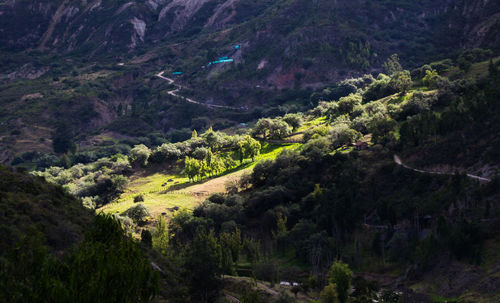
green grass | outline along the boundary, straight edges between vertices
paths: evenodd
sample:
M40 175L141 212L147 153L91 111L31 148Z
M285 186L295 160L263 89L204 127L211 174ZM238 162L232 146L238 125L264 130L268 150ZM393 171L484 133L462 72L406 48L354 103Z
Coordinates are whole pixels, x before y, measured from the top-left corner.
M275 159L283 150L296 149L302 144L287 144L283 145L263 143L261 153L253 162L247 159L241 165L229 170L218 176L213 178L208 178L200 182L190 183L188 178L181 174L174 174L167 172L157 172L144 176L132 177L132 180L124 193L115 201L98 210L107 213L121 213L134 205L133 200L135 196L140 194L144 196L144 203L151 211L154 218L162 213L168 212L167 208L171 208L175 206L185 210L191 211L204 197L197 196L192 192L199 190L200 186L209 181L230 177L244 170L250 171L257 163L263 160L270 160ZM166 182L170 179L174 180L171 182ZM162 186L165 182L167 186ZM211 194L210 189L207 194Z
M463 76L465 78L480 78L485 77L488 75L489 71L488 72L489 66L489 60L488 60L472 64L470 68ZM454 78L459 76L464 72L457 67L452 67L449 72L444 75L451 78ZM493 58L493 63L496 64L496 63L500 62L500 57L495 57L497 58Z
M306 121L301 127L297 129L297 132L302 132L308 129L318 125L323 124L327 122L327 117L325 116L323 116L312 120Z
M459 301L459 299L457 298L448 298L435 295L432 295L431 298L433 302L438 303L458 303Z

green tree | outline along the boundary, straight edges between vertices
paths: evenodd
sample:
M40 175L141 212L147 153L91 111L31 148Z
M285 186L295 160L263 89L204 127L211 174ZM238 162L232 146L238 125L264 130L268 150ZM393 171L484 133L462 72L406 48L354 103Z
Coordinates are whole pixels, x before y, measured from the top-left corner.
M214 150L218 149L222 142L222 137L219 132L214 132L211 126L208 131L203 134L203 137L208 146Z
M67 169L70 168L71 164L71 162L68 156L66 155L68 154L63 154L60 159L60 162L61 166Z
M284 121L282 119L276 118L278 119L273 119L272 122L270 130L270 137L273 139L282 139L287 136L291 134L291 129L289 125Z
M196 129L193 129L191 138L194 139L198 137Z
M331 267L328 273L329 277L330 284L335 284L338 296L340 303L344 303L347 302L353 274L348 265L340 261L336 261Z
M412 85L412 81L411 76L409 71L405 70L403 71L397 72L393 74L389 83L389 88L391 88L391 90L395 92L399 92L403 94L407 92Z
M340 98L337 104L337 106L336 111L338 115L351 114L356 106L361 104L362 100L362 96L358 94L351 94L348 96Z
M254 161L256 156L258 156L260 153L261 146L260 142L259 142L248 135L246 135L242 141L238 142L239 149L238 149L240 157L240 163L242 163L244 158L248 157L252 158L252 161Z
M302 125L303 121L302 117L300 114L296 114L290 113L291 114L286 114L283 119L283 121L284 121L292 127L292 131L295 131Z
M151 154L151 150L146 146L143 144L139 144L141 145L135 145L130 152L130 160L132 163L136 163L144 167L148 164L148 160Z
M269 136L271 128L273 124L273 120L269 118L262 118L258 120L256 124L252 130L252 136L256 137L259 136L265 139Z
M40 234L25 240L10 254L5 261L2 257L0 269L0 302L53 302L57 303L70 302L82 303L93 302L122 302L126 303L141 302L150 302L158 292L158 286L159 276L151 267L149 260L133 240L125 236L119 222L110 216L97 215L83 242L62 258L55 258L49 255L43 246Z
M168 246L169 240L169 235L166 222L164 218L161 216L159 216L155 229L153 230L152 237L153 247L159 250L162 254L166 254Z
M335 284L329 283L331 284L326 285L320 294L320 302L323 303L338 303L339 301L338 293L337 292L337 288L336 284Z
M55 153L65 153L69 151L70 150L73 143L72 136L71 127L69 123L65 122L61 122L60 125L58 125L56 129L52 135L52 145Z
M142 222L145 218L150 216L151 214L150 210L142 203L138 203L125 211L122 215L124 215L130 218L135 222L138 223Z
M396 54L392 54L383 65L384 70L386 74L391 75L396 74L394 73L400 72L402 71L402 67L399 61L399 56Z
M193 301L200 302L214 302L219 295L222 285L220 280L222 255L221 246L218 244L213 231L207 232L199 229L190 247L187 252L185 263L185 267L189 276L188 281L190 291Z
M424 85L430 88L435 88L437 87L437 83L440 77L437 71L435 70L426 70L426 75L423 77L422 82Z
M185 164L184 173L186 173L188 177L191 181L194 181L195 177L199 175L202 167L202 162L194 158L186 157L184 163Z

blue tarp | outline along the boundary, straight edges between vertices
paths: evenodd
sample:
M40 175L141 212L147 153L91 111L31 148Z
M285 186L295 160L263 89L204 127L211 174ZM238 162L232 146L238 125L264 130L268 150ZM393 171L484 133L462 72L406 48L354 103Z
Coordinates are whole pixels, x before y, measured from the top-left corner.
M184 73L180 72L174 72L171 74L176 75L181 75Z
M208 64L208 65L215 64L230 62L232 62L235 60L233 59L223 59L221 60L213 61L209 63Z

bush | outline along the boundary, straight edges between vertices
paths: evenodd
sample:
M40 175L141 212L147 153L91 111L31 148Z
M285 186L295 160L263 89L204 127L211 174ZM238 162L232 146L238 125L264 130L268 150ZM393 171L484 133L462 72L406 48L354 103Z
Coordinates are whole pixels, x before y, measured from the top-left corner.
M320 302L323 303L336 303L339 301L337 292L336 285L331 283L324 287L320 294Z
M293 131L294 131L299 128L302 124L303 122L302 118L300 114L286 114L283 119L283 121L284 121L292 127Z
M151 150L146 146L144 144L140 144L140 145L133 146L135 147L130 151L130 159L132 163L136 163L142 166L146 166L148 164L148 160L151 154Z
M361 104L362 98L362 96L358 94L351 94L348 96L340 98L338 102L337 113L341 115L346 114L351 114L356 106Z
M144 202L144 196L141 194L134 196L133 201L135 202L133 203Z
M349 291L351 286L351 282L353 274L348 265L340 261L336 261L331 267L329 271L329 277L330 283L336 284L336 288L339 300L341 303L345 303L347 300L349 295Z
M132 207L125 211L122 215L124 215L130 218L136 223L142 223L145 218L150 216L151 215L150 211L144 204L140 203L135 206Z
M434 95L427 95L422 92L415 92L410 98L402 107L402 118L409 116L415 115L421 112L430 110L432 105L437 101L437 97Z

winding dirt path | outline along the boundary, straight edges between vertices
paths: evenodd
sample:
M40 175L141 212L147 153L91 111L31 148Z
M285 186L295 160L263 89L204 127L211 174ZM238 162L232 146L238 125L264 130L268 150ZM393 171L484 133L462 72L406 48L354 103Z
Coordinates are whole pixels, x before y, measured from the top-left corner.
M407 169L412 170L416 172L423 173L431 174L444 175L454 175L451 173L440 172L434 171L427 171L414 168L410 167L402 162L401 158L397 155L394 155L394 162L399 165ZM472 179L477 180L484 183L489 182L492 180L490 179L470 174L467 173L466 176Z
M165 71L159 72L161 73L156 74L156 76L164 80L168 81L169 84L172 84L176 86L175 90L168 91L168 94L194 104L201 105L210 108L217 108L235 110L245 110L244 108L240 108L221 105L209 104L197 101L190 98L185 97L178 94L179 90L183 88L180 84L175 84L173 79L163 76L164 72Z

